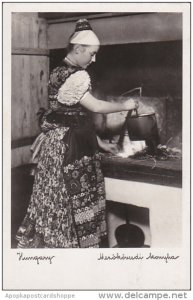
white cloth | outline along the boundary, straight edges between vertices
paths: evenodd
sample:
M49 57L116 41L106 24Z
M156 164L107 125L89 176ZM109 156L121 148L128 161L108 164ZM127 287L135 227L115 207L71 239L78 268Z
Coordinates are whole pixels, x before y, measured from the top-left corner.
M101 45L100 44L100 42L98 38L95 33L91 30L82 30L84 31L75 32L71 39L70 38L70 43L73 44L92 45L97 46Z
M46 137L46 136L42 131L42 133L38 135L38 136L35 140L31 146L30 151L31 149L32 153L31 163L37 163L38 161L38 156L40 152L42 144Z

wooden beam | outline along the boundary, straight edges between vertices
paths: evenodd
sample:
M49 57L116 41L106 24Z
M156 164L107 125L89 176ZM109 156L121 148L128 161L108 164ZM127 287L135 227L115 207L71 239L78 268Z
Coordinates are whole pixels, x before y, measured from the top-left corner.
M84 18L89 19L87 20L98 19L107 18L129 16L134 15L138 15L143 14L145 13L97 13L95 14L89 14L91 15L83 14L82 15L78 14L77 16L70 17L66 17L68 16L52 19L47 19L47 23L50 24L65 23L77 21L77 19ZM150 14L149 12L148 14Z
M49 56L50 52L49 49L33 48L13 48L12 51L12 55L25 55L42 56Z

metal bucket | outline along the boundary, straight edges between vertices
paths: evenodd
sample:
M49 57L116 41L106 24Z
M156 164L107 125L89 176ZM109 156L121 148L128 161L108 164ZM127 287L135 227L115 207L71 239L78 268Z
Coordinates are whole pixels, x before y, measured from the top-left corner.
M126 123L126 128L127 128L130 139L134 141L144 140L148 140L152 139L157 140L158 138L158 131L157 122L156 118L155 113L145 114L138 115L138 113L136 109L135 111L134 109L135 113L133 116L132 112L129 112L127 116Z

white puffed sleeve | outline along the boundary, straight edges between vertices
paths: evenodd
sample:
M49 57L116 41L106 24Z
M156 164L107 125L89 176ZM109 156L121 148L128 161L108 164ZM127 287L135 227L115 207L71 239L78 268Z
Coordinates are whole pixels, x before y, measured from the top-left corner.
M73 105L80 101L85 94L90 90L91 83L90 78L88 74L85 70L80 70L71 75L65 82L61 87L58 92L58 101L63 104L70 105L68 106Z

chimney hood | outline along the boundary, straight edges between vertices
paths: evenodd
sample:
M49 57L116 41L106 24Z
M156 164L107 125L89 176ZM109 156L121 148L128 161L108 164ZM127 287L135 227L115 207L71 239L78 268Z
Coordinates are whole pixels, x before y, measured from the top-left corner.
M129 43L143 43L152 42L171 41L182 40L182 13L94 13L87 13L86 15L74 14L61 14L59 15L55 14L55 16L50 13L50 15L40 14L40 16L46 18L48 23L48 41L49 49L61 49L67 46L69 36L73 33L75 26L75 22L80 18L84 17L88 18L93 29L98 35L102 45L128 44Z

